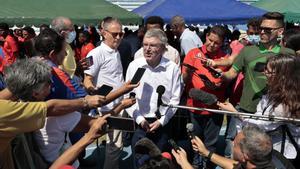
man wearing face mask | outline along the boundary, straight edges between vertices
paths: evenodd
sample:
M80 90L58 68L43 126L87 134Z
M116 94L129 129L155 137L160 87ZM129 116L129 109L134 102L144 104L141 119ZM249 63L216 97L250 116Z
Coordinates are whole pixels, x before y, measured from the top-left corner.
M246 34L247 32L246 37L243 38L239 41L245 46L254 45L259 43L260 39L259 32L259 27L260 21L258 19L254 18L253 18L248 21L247 28L248 28Z
M52 20L51 27L53 29L59 34L64 37L66 42L67 42L66 51L67 55L66 55L64 60L61 66L60 64L60 67L65 71L73 78L76 68L75 54L74 52L70 45L75 39L76 37L76 33L72 22L69 18L60 16Z

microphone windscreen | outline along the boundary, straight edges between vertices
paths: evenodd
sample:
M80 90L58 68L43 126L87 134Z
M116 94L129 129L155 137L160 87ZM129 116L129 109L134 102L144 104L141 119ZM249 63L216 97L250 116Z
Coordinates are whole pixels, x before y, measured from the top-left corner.
M165 91L165 87L163 85L159 85L156 90L157 93L159 94L163 94Z
M190 89L189 93L189 97L190 97L195 100L200 101L205 104L208 105L212 105L216 103L217 103L218 100L216 96L212 94L205 92L205 91L193 88L191 89Z
M151 157L153 157L161 155L161 152L159 148L149 139L145 137L145 138L140 139L136 144L134 149L135 153L142 154L146 154L150 156Z
M186 126L187 131L189 132L193 132L194 130L194 125L191 123L187 123Z

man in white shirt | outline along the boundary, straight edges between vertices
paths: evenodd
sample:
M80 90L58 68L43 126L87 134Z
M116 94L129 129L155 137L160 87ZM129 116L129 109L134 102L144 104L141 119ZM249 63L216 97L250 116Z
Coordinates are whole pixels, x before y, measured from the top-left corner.
M151 16L147 18L145 26L146 28L146 30L154 29L154 28L163 30L164 22L164 21L161 17L157 16ZM175 48L168 44L166 46L166 50L164 51L163 56L164 57L174 62L179 66L180 66L180 57L179 53ZM134 58L135 59L142 57L144 57L143 52L143 47L142 47L135 53Z
M88 55L93 57L93 65L89 69L84 71L85 75L84 82L84 86L89 90L94 90L104 84L108 85L113 87L113 91L121 87L124 81L123 75L123 71L121 62L120 55L117 49L123 37L122 26L119 20L115 18L108 18L103 24L102 36L105 38L101 45L89 52ZM119 169L119 158L123 145L122 140L122 136L121 131L117 130L112 131L114 132L109 132L107 139L106 152L104 168L107 169ZM99 112L104 112L108 111L118 103L122 99L119 98L110 103L103 107L99 108Z
M174 16L171 20L171 27L172 31L175 36L179 37L181 50L181 56L184 57L190 50L194 48L198 48L202 46L203 44L202 42L196 33L189 30L190 29L185 27L185 22L183 17L176 15L178 16Z
M137 103L130 108L126 109L129 115L134 118L135 122L139 125L134 134L132 141L132 145L133 147L138 140L144 137L148 137L150 139L161 149L165 147L168 137L168 123L175 113L176 109L159 106L159 114L155 113L158 109L157 105L158 97L157 88L161 85L165 87L165 91L162 95L162 102L168 104L172 104L176 105L179 104L182 87L182 79L179 67L173 62L163 57L162 56L166 48L167 38L164 32L159 29L151 29L146 32L143 41L143 47L144 57L135 60L131 62L127 70L126 80L131 80L139 66L146 69L138 87L133 90L136 94Z

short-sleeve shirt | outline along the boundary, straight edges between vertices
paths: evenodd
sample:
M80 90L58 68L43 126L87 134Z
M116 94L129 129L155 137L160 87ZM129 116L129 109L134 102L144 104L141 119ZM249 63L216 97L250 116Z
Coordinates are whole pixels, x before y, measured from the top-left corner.
M0 113L0 168L10 169L14 168L12 160L11 150L10 143L11 141L16 135L21 133L33 131L43 127L45 123L45 121L47 110L47 106L45 102L36 102L32 103L26 102L13 102L5 100L0 100L0 108L1 106Z
M192 49L201 47L203 44L201 40L196 33L191 31L190 31L187 27L181 35L180 38L181 54L181 56L183 56L185 55Z
M86 58L88 53L93 49L96 47L94 46L91 42L87 44L82 46L81 49L80 55L80 59Z
M93 64L89 69L84 71L84 73L89 75L93 77L93 82L94 86L99 87L100 87L104 84L108 85L113 87L113 91L119 88L123 85L124 81L123 74L123 70L120 55L118 51L111 48L103 42L100 46L97 47L89 52L88 56L92 56L93 60ZM108 111L112 109L118 102L119 104L120 99L117 99L112 102L106 105L99 108L99 111Z
M266 63L268 57L275 55L279 53L285 53L294 54L294 52L290 49L285 48L280 46L281 45L276 45L271 51L266 49L263 45L246 46L240 53L237 57L233 64L234 70L238 72L243 72L245 77L242 94L240 101L240 107L245 110L249 112L256 112L256 107L264 92L266 85L266 77L263 72L259 72L254 70L255 67L258 62Z
M192 74L191 79L186 86L185 90L186 90L187 94L191 88L201 89L202 90L209 93L216 95L220 101L224 101L225 99L225 85L221 83L221 79L219 78L214 77L207 67L205 67L199 58L200 57L207 57L210 59L215 60L223 58L228 56L221 50L217 50L219 51L214 55L208 55L208 53L204 44L201 48L195 48L189 51L184 60L184 63L192 66L196 68L197 70ZM207 108L208 106L204 104L189 97L188 97L187 101L187 105L189 106L196 107L200 107ZM200 111L190 110L193 112L199 114L210 114L209 112L205 111ZM204 76L207 78L212 82L212 86L209 85L203 77ZM223 70L227 69L225 67L217 67ZM208 107L211 108L216 108L214 107Z

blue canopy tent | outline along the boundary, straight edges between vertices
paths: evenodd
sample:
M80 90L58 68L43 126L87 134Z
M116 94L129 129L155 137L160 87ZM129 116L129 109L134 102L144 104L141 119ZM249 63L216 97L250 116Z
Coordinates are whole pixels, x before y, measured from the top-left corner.
M242 24L246 23L249 18L258 17L262 16L266 11L234 0L153 0L133 10L136 13L141 16L145 19L150 16L156 15L162 17L166 22L170 22L171 18L176 15L179 15L184 17L187 24Z

